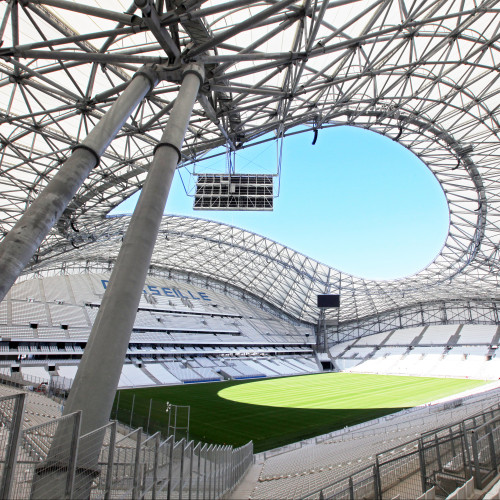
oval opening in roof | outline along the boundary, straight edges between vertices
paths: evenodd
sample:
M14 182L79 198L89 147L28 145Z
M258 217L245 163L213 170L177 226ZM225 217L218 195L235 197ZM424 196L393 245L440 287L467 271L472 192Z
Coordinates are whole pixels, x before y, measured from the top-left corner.
M388 138L367 130L354 127L341 126L319 130L315 146L313 131L297 134L284 139L279 195L274 201L274 210L270 212L193 211L193 198L187 196L179 175L174 180L165 212L200 217L234 225L267 237L339 270L367 279L395 279L413 274L425 267L438 255L447 235L449 224L449 211L442 188L430 170L410 151ZM236 158L236 170L240 172L251 169L253 173L276 173L276 142L270 142L239 151ZM112 213L125 213L133 210L133 199L120 205ZM214 171L223 171L225 159L221 158L221 166L208 162Z
M364 278L383 279L399 278L413 274L425 267L439 254L449 230L449 212L447 202L441 186L433 174L420 159L407 149L393 140L371 131L354 127L341 126L318 131L317 143L312 147L313 132L287 139L283 162L282 201L286 201L291 218L301 221L302 244L300 251L338 269ZM289 197L288 184L293 176L293 191L310 194L306 196L298 194L294 200ZM301 214L297 200L302 198L307 215ZM289 161L294 172L285 172Z

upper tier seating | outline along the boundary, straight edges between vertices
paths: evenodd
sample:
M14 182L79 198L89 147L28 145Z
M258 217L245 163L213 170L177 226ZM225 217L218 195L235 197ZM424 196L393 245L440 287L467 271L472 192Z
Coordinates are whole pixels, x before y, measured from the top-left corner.
M419 336L420 336L423 330L423 327L417 327L413 328L400 329L395 330L389 337L386 343L390 345L409 345Z
M475 325L465 324L461 329L459 333L460 334L459 343L462 344L491 344L496 333L498 329L498 325Z
M380 333L371 335L359 338L355 343L356 347L365 345L378 346L385 342L391 333L389 332Z
M338 369L354 372L420 376L457 377L484 379L499 379L500 360L496 360L495 350L491 347L497 335L497 325L434 325L424 329L420 327L394 331L387 338L381 348L370 347L369 337L360 343L361 338L351 343L345 343L331 348L330 353L336 354L335 365Z
M459 325L432 325L427 328L419 342L419 345L431 344L447 344L451 336L455 335L458 329Z
M141 298L131 341L140 343L153 342L204 343L209 341L221 346L229 340L236 340L241 343L275 345L279 343L304 345L311 342L314 337L313 328L305 325L297 325L279 318L251 304L212 290L203 290L190 284L151 277L145 285L145 292ZM105 290L104 286L109 275L81 275L59 276L17 283L0 305L0 327L4 336L10 339L55 340L87 340Z

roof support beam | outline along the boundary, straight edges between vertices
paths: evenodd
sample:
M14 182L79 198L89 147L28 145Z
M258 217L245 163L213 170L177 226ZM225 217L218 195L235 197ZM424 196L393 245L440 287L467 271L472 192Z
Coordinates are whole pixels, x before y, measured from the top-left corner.
M14 282L23 270L45 237L61 215L89 174L99 161L100 157L122 127L128 117L148 92L157 83L158 78L155 72L145 69L135 75L127 88L116 101L108 112L80 145L76 147L72 155L64 164L0 244L0 300L2 300Z
M47 5L53 7L71 11L114 21L118 22L122 24L129 25L140 23L140 18L133 15L123 14L118 12L86 5L80 2L72 2L64 0L30 0L30 3L42 5Z
M92 52L77 52L55 51L29 50L19 50L15 48L11 49L0 50L0 57L13 55L15 57L24 58L43 59L63 61L67 60L72 61L82 61L91 63L95 62L103 64L155 64L164 64L168 62L167 58L155 56L140 56L107 54Z
M101 31L77 35L69 36L37 42L15 46L8 50L23 50L53 47L60 45L66 45L72 43L85 42L90 40L113 37L141 32L147 29L143 26L134 25L133 27L119 28L111 30Z
M141 9L144 21L162 48L167 54L174 65L180 56L180 51L175 42L164 27L161 26L160 19L154 5L152 4L151 0L135 0L136 6Z
M209 41L198 46L193 49L188 53L188 57L192 58L216 47L220 43L242 32L256 24L266 19L273 14L291 5L296 0L283 0L253 16L233 27L226 30Z

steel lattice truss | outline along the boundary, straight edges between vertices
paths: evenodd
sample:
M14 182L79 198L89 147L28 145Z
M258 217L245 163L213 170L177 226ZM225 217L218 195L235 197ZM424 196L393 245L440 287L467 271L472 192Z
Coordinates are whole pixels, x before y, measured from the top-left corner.
M191 61L203 62L208 77L195 107L183 149L183 165L201 161L223 144L234 150L249 147L263 139L347 124L365 128L387 136L408 148L426 163L443 187L450 209L449 235L440 254L431 265L413 277L389 282L370 281L343 274L267 239L242 230L203 220L167 218L152 265L218 279L261 297L299 319L315 323L319 313L314 306L316 293L342 291L341 321L359 321L391 311L406 310L424 302L461 300L490 301L497 298L500 236L499 109L500 44L500 1L460 0L306 0L302 3L286 0L210 2L171 0L137 0L129 6L119 1L11 0L0 5L0 120L0 229L5 235L67 157L110 107L131 77L143 64L178 66ZM143 185L154 148L167 121L179 84L173 77L152 90L123 127L33 260L34 271L58 262L88 262L103 254L113 259L128 219L104 219L108 212Z

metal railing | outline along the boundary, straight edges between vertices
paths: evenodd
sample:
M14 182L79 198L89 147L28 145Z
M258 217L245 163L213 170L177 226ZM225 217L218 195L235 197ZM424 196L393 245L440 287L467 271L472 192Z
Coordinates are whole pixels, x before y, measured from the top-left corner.
M176 442L172 436L163 441L159 432L149 437L139 428L125 435L116 432L119 424L115 421L86 435L80 435L80 411L30 428L22 429L25 393L0 398L0 498L26 499L31 498L124 498L137 499L148 498L189 499L221 498L236 485L253 462L253 442L239 448L181 440ZM55 440L56 433L63 429L68 440ZM99 447L99 453L95 453L95 447Z
M67 397L72 383L72 379L58 376L51 376L47 379L25 374L19 372L15 372L10 375L0 374L0 380L3 385L11 386L21 388L26 388L31 387L33 391L41 392L50 396L54 396L63 399Z
M310 500L317 499L353 500L359 498L378 500L385 498L397 498L411 500L418 497L434 486L437 495L446 497L472 477L475 488L482 489L497 475L500 462L500 405L495 405L492 409L454 424L431 431L414 440L377 454L373 464L314 492L302 498Z
M255 462L264 461L272 457L305 447L333 441L349 441L369 436L373 436L375 432L389 434L405 429L410 429L426 422L431 418L435 419L437 425L441 421L441 411L447 411L452 419L455 411L459 414L463 405L475 400L480 402L483 410L491 407L494 402L500 402L500 391L490 392L485 396L480 396L473 394L449 401L423 407L419 406L409 408L348 427L272 449L255 454ZM407 414L409 418L402 421L399 418ZM383 430L376 426L383 423Z
M13 396L6 396L0 397L0 498L11 498L11 491L15 476L15 470L19 438L21 433L24 411L24 406L26 394L20 393Z

